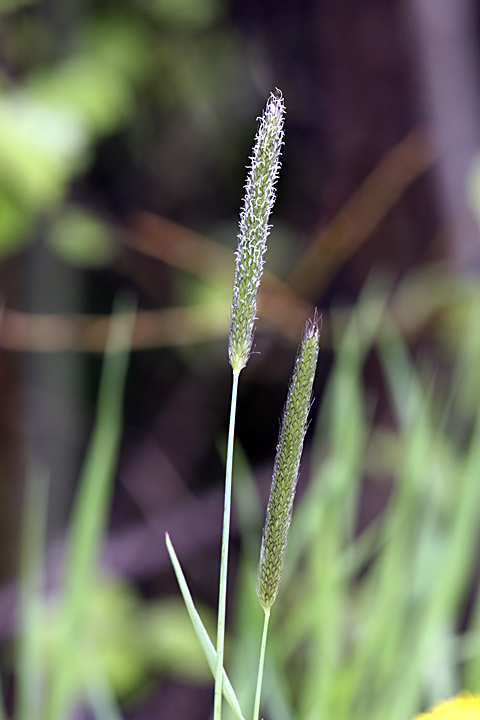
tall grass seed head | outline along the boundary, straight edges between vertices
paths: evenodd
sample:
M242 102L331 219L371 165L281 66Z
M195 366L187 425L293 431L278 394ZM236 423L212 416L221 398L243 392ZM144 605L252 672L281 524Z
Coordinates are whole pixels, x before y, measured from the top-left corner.
M246 364L252 351L257 305L257 297L262 275L267 238L270 231L269 219L275 200L275 188L281 164L280 159L281 147L283 143L285 106L281 92L277 89L275 93L271 94L262 117L260 119L246 182L244 200L240 216L232 306L231 311L229 343L229 360L234 371L240 371Z
M281 580L295 493L296 489L303 446L312 398L312 390L318 358L320 331L318 314L315 310L314 319L307 322L298 351L283 413L273 471L272 482L262 539L258 576L257 593L260 602L265 612L269 611L277 596Z

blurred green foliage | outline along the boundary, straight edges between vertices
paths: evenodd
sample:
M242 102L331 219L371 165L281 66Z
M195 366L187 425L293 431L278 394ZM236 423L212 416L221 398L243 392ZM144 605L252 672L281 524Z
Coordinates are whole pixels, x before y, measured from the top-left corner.
M9 210L1 225L1 245L5 252L25 243L37 219L60 210L67 197L71 181L90 166L93 158L92 151L97 139L112 132L131 118L135 108L134 87L146 74L149 43L148 30L133 18L125 19L121 13L116 16L85 19L71 43L72 52L56 62L27 68L21 81L9 82L4 77L4 90L0 100L0 200ZM93 264L98 259L92 241ZM84 252L88 264L88 245ZM85 220L79 215L79 224Z
M0 31L5 38L3 65L0 78L0 253L9 254L21 249L34 237L39 224L56 224L54 249L77 265L83 259L87 266L110 262L112 255L96 248L94 238L79 252L63 252L67 246L77 244L85 228L84 217L78 214L79 231L73 231L76 241L57 241L65 208L73 187L95 166L99 143L121 131L127 139L125 145L131 163L152 182L152 193L164 190L169 198L190 192L201 162L211 166L229 146L222 139L232 106L242 107L241 93L232 92L243 63L238 62L240 49L233 34L221 26L226 7L225 0L158 0L151 2L128 0L118 5L103 3L45 11L43 3L3 2L0 8ZM84 186L82 202L91 202ZM192 122L196 125L196 133L191 133ZM167 109L170 119L161 116ZM105 244L96 232L98 243Z
M71 204L64 206L62 213L55 217L50 226L47 241L52 248L63 258L70 263L82 266L99 266L107 264L115 257L117 249L110 225L100 217L88 210Z
M146 603L136 592L133 587L118 579L99 577L86 599L84 623L81 642L78 647L76 662L78 667L96 667L100 663L106 681L119 699L124 700L142 692L158 674L199 683L209 683L210 671L181 599L174 597ZM52 659L58 650L59 633L58 614L53 612L45 623L42 641L44 645L44 657ZM215 627L215 618L209 608L201 608L202 617L211 633ZM84 685L80 674L79 689Z

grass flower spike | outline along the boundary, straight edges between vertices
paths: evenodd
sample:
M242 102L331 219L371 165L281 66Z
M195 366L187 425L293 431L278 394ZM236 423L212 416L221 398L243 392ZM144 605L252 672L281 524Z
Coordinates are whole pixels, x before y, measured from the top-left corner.
M280 585L297 482L301 457L311 403L312 390L318 358L320 332L318 315L315 311L314 319L307 322L301 343L299 347L283 413L273 472L272 483L262 540L258 575L257 594L264 611L264 621L253 716L253 720L258 720L259 716L261 692L267 635L271 607L276 599Z
M428 712L418 715L414 720L478 720L480 717L480 695L471 696L466 694L458 696L440 704Z
M278 593L283 566L303 445L311 402L312 387L318 358L320 333L318 317L315 313L314 320L308 320L298 352L283 414L274 466L271 490L262 541L258 578L258 596L261 604L265 611L269 611Z
M269 219L275 200L275 187L280 167L280 152L283 141L285 108L281 91L271 94L260 122L254 146L250 169L246 180L244 202L240 218L232 308L231 313L229 344L229 359L233 370L239 372L246 364L251 353L256 315L258 291L262 276L267 237L270 230Z

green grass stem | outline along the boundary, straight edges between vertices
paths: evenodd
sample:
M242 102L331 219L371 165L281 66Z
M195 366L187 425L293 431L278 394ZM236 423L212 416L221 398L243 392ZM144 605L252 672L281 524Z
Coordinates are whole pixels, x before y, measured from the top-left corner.
M230 414L227 448L223 521L220 574L218 607L217 628L216 665L214 699L214 720L220 720L221 716L223 669L225 630L226 600L229 542L230 529L232 474L234 440L236 409L240 370L233 370L233 375Z
M253 720L258 720L259 716L261 695L262 686L266 644L270 614L270 610L265 610L264 615L264 622L261 645L256 688L253 716Z

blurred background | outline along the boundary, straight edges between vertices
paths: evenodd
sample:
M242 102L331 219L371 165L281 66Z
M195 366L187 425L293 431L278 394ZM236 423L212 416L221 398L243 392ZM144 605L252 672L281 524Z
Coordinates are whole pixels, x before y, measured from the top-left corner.
M239 208L256 125L270 91L280 87L287 107L285 144L259 313L255 353L241 377L238 414L238 494L233 518L228 658L249 715L262 617L254 592L255 568L282 406L303 324L316 305L323 314L322 350L298 496L300 510L287 561L291 563L267 665L266 718L408 718L427 704L464 688L480 692L476 598L480 471L476 456L480 380L479 345L480 196L479 5L471 0L115 0L0 0L0 577L0 628L6 713L14 712L18 670L16 645L26 618L19 613L18 578L26 482L38 472L48 478L43 626L41 683L47 682L56 636L55 604L66 537L93 421L109 316L116 294L128 292L139 306L124 397L123 433L97 582L86 592L81 634L95 639L107 711L80 688L69 717L114 717L114 706L131 719L209 718L213 696L209 673L189 624L164 545L164 532L169 531L206 625L214 628L220 546L225 445L231 376L227 358L227 334ZM378 601L383 610L374 629L368 611Z

